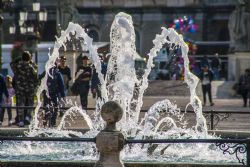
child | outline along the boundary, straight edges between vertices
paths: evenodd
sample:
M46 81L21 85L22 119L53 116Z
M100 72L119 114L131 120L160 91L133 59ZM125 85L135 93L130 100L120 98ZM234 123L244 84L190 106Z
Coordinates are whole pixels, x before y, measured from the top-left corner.
M6 95L4 96L9 97L7 88L5 80L3 76L3 75L0 74L0 126L2 126L3 114L4 116L3 109L1 108L3 101L3 95Z
M12 105L12 101L13 97L15 94L15 90L13 89L12 82L12 77L8 75L6 77L6 84L9 96L8 98L6 97L4 101L4 105L7 107L11 107ZM8 126L11 126L12 124L12 115L11 108L7 108L8 116ZM2 112L0 120L2 123L3 119L5 110L3 110L3 114Z

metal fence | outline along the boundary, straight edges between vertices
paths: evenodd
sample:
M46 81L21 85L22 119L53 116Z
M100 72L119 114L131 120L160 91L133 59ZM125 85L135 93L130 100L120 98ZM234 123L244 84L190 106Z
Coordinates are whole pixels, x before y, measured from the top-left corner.
M213 143L225 154L235 155L238 160L238 162L249 167L250 167L250 139L128 139L128 137L125 141L125 144L144 144L148 143L155 144L170 144L187 143L185 144L192 143ZM41 138L35 137L16 137L0 136L0 144L1 144L6 141L47 141L68 142L96 142L96 138L67 138L45 137ZM240 154L245 154L246 152L246 158L245 160L245 156L240 156Z
M209 128L209 130L214 130L215 128L219 123L220 122L228 119L233 114L250 114L250 112L234 111L224 111L207 110L203 111L203 115L204 115L207 121L207 124ZM0 106L0 108L4 109L8 108L15 109L35 109L35 107L33 106ZM61 110L66 110L70 108L71 107L45 107L41 106L39 110L44 110L48 109L53 108ZM194 111L187 110L187 111L182 110L181 112L184 113L194 113ZM86 108L87 111L95 110L95 108ZM146 112L149 110L141 110L141 112Z

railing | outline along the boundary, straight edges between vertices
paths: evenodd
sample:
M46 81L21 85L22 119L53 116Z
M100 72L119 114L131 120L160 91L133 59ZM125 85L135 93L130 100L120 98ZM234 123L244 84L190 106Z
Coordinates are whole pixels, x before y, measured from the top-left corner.
M218 124L221 121L226 120L233 114L250 114L250 112L246 112L232 111L216 111L212 110L206 111L206 109L203 113L207 121L207 124L210 130L214 130L214 129ZM5 108L18 109L35 109L35 107L33 106L0 106L0 108L5 109ZM58 109L65 110L69 109L71 107L52 107ZM50 109L51 107L40 107L40 110ZM182 110L181 112L184 113L184 112L189 113L194 113L194 111L189 111L191 110L185 111ZM86 108L87 111L95 110L95 108ZM141 112L146 112L149 110L141 110Z
M248 164L247 165L247 167L250 167L250 139L126 139L124 144L143 144L147 143L154 144L168 144L189 143L214 143L225 154L235 155L238 160L238 162L244 165ZM96 138L67 138L45 137L41 138L35 137L12 137L0 136L0 144L1 144L5 141L49 141L70 142L96 142ZM240 154L245 154L246 152L246 160L244 156L240 156Z

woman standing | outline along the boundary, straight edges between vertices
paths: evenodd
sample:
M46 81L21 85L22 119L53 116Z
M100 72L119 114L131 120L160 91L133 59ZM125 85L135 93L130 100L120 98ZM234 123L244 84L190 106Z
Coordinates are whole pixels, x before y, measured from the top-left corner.
M4 105L7 107L11 107L13 103L13 96L15 95L15 91L12 85L12 77L8 75L6 77L6 84L9 96L10 97L5 97L4 100ZM13 122L12 121L12 113L11 108L7 108L8 118L8 126L11 126ZM0 120L2 123L3 121L5 111L5 109L3 109L1 113Z

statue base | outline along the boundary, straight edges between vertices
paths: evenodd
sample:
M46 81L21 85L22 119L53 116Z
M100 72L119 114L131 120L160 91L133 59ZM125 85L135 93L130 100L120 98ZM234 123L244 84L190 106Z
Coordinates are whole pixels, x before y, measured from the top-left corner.
M245 69L249 68L250 66L250 52L234 52L236 53L229 54L228 57L228 80L238 81L241 74L244 74Z

